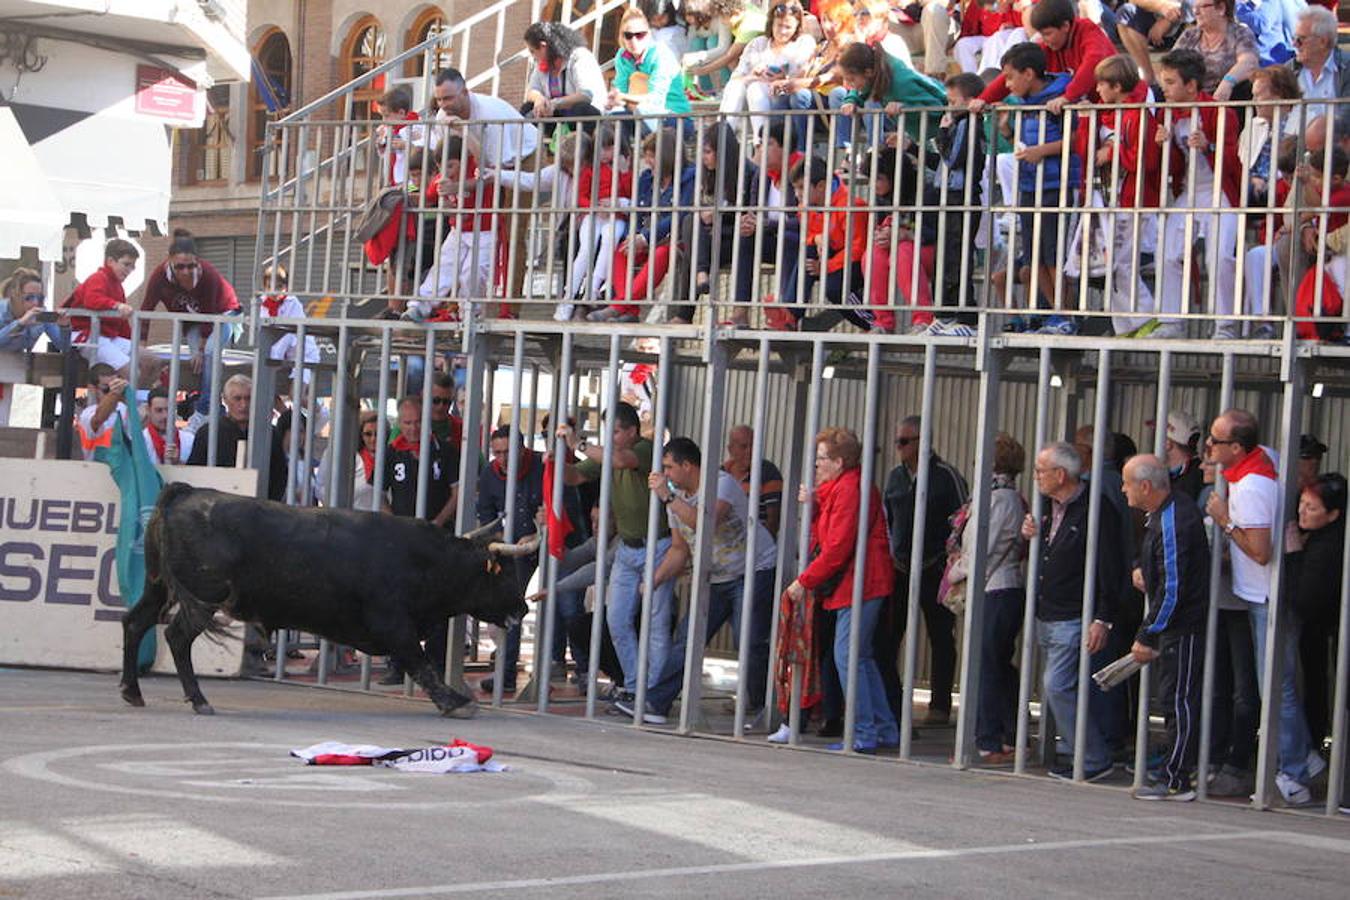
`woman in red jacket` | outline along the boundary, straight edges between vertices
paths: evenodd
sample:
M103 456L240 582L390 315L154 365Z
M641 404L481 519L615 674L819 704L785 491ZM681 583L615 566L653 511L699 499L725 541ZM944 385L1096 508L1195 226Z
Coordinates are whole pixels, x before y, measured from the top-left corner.
M816 438L816 486L811 538L812 560L786 590L798 602L809 589L821 597L824 609L835 613L834 662L845 685L848 672L850 633L855 624L853 607L855 560L862 485L860 464L862 448L857 436L846 428L826 428ZM880 491L871 485L863 576L861 613L857 617L859 643L853 748L856 753L875 753L878 747L898 747L898 725L889 707L880 673L872 654L873 635L882 606L881 600L890 595L893 575ZM829 749L843 749L842 743Z

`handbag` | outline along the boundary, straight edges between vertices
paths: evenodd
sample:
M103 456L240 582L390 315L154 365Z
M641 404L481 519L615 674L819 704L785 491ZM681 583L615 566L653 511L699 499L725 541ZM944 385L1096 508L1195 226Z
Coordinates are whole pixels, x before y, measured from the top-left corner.
M814 591L818 596L827 597L832 596L842 583L844 577L853 561L853 555L850 554L849 560L834 574L817 586ZM808 566L819 556L821 551L819 545L812 548L808 561Z

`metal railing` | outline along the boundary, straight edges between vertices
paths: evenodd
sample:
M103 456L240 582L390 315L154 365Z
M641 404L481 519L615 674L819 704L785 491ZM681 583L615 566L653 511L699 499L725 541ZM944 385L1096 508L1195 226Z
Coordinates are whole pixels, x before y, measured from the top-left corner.
M425 122L417 148L383 151L352 122L279 123L282 146L342 146L347 155L306 191L293 179L263 193L258 258L283 260L306 277L292 284L302 296L368 297L381 290L392 305L484 315L485 301L499 300L529 316L568 319L579 306L608 306L613 316L716 327L718 323L786 329L825 327L840 314L864 331L896 333L939 318L967 325L941 333L970 338L981 313L997 313L990 326L1022 331L1030 318L1065 336L1080 330L1172 338L1212 331L1217 338L1276 338L1283 328L1308 337L1344 334L1346 311L1324 305L1325 284L1345 281L1344 196L1333 186L1337 154L1308 146L1309 104L1292 102L1259 106L1273 120L1272 137L1270 187L1258 204L1251 161L1201 148L1157 147L1157 133L1199 129L1202 105L1069 106L1061 122L1043 109L1015 105L998 113L1017 140L1001 149L996 125L958 109L840 112L706 113L682 116L612 116L558 120L550 153L539 121ZM369 204L391 186L406 189L385 255L359 252L354 228ZM1073 136L1040 164L1018 163L1022 137L1053 126ZM807 169L830 173L815 190L796 197L791 160L800 147L810 147ZM1255 104L1225 104L1214 146L1237 146L1236 115L1256 115ZM1323 118L1326 148L1341 143L1331 114ZM479 159L470 151L484 141L490 154L510 147L509 157ZM819 231L829 232L828 265L820 271ZM1276 189L1281 160L1291 190ZM1114 124L1133 117L1146 123L1124 131ZM618 165L605 162L616 143ZM650 129L666 139L634 136ZM343 284L333 284L335 258Z

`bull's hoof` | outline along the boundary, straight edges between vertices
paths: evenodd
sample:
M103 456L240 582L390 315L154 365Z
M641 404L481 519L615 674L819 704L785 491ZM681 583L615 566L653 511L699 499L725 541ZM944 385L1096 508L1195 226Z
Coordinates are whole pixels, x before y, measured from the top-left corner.
M120 688L120 695L125 702L134 707L145 707L145 702L139 689L122 686Z
M442 710L442 717L461 719L470 719L475 717L479 711L479 707L477 703L473 701L469 701L461 705L448 709Z
M192 706L195 713L199 715L210 716L215 714L213 707L208 703L204 701L199 702L193 702Z

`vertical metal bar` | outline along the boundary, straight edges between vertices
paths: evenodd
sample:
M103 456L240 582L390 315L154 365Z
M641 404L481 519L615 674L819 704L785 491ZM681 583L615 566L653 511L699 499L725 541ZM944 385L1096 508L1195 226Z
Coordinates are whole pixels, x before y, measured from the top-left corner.
M540 576L546 579L546 595L542 606L538 608L536 620L535 687L537 691L537 712L547 713L550 677L551 657L557 618L557 582L559 562L545 551L540 554ZM565 405L566 399L565 387L571 379L573 360L572 333L564 333L562 352L562 370L559 374L557 390L559 399L559 422L564 420L570 409ZM553 475L552 495L554 515L560 520L566 514L563 503L564 467L556 466ZM523 367L524 333L518 331L513 364L517 372ZM518 410L520 395L519 380L517 376L513 389L513 408ZM566 443L555 438L555 444L565 453ZM543 565L548 565L548 573L543 572Z
M717 462L723 431L727 356L724 345L716 341L710 348L705 377L712 390L707 392L701 438L702 453L695 539L693 550L691 589L687 619L688 627L679 732L688 734L701 724L701 688L706 629L711 588L710 576L713 562L713 539L717 524L716 517L720 467ZM742 619L748 607L742 596Z
M884 602L883 599L864 597L864 584L871 517L871 506L875 465L877 396L879 392L879 348L877 342L868 342L868 349L864 411L864 432L862 441L861 482L854 552L850 626L848 638L848 667L846 689L843 752L854 753L856 727L857 697L859 689L862 612L864 602Z
M612 438L606 437L602 444L603 452L600 484L599 505L595 563L596 572L593 610L588 658L586 717L594 719L598 689L598 676L609 583L609 556L612 491L613 451ZM618 400L619 356L620 334L610 334L608 364L606 370L607 382L603 408L612 419ZM565 443L554 441L558 458L567 450ZM555 428L565 423L556 415L553 422ZM559 501L555 494L555 511Z
M183 323L181 318L175 317L171 324L172 328L171 343L172 353L169 374L169 379L167 400L168 412L164 430L166 463L177 447L178 442L177 415L177 396L179 391L181 367L182 327Z
M483 397L486 367L491 351L476 325L466 323L461 325L462 351L467 360L465 391L466 402L463 414L459 485L455 515L456 527L460 534L475 517L479 454L474 450L482 443L476 438L483 430ZM446 684L457 690L468 691L464 681L465 661L465 639L468 631L466 615L459 615L451 619L447 639Z
M1031 517L1039 525L1029 544L1021 648L1020 654L1016 744L1014 752L1014 773L1023 775L1026 771L1030 726L1030 704L1033 690L1034 650L1036 642L1036 605L1042 536L1039 527L1045 508L1045 496L1036 488L1033 476L1032 488ZM1047 441L1051 411L1051 348L1043 346L1039 352L1037 383L1037 397L1034 442L1031 455L1033 460ZM1045 725L1049 709L1046 699L1042 698L1041 707L1042 741L1054 741Z
M1207 800L1212 736L1214 685L1216 673L1219 607L1224 550L1224 536L1216 524L1210 520L1208 528L1211 552L1208 606L1206 622L1206 643L1202 678L1204 702L1201 708L1201 722L1196 785L1198 798ZM1219 409L1228 409L1232 406L1235 375L1235 361L1233 353L1224 353L1223 357ZM1226 500L1226 483L1219 472L1215 475L1214 490ZM1208 435L1208 422L1204 426Z
M1329 817L1337 813L1343 794L1345 782L1347 728L1350 724L1347 720L1347 706L1350 702L1349 690L1350 676L1350 567L1343 564L1341 573L1339 623L1333 697L1332 734L1330 769L1328 777L1325 811ZM1343 559L1350 559L1350 529L1347 529Z
M646 699L649 661L649 644L651 637L654 590L653 576L657 565L656 548L659 532L659 516L663 511L659 503L649 502L645 561L640 619L638 665L634 705L634 725L641 728ZM671 339L663 336L660 340L656 418L653 431L655 444L665 433L671 388ZM651 472L661 472L661 457L659 448L654 448ZM661 627L669 627L670 623L666 622Z
M1282 645L1295 625L1287 606L1288 586L1285 582L1284 525L1295 513L1298 495L1296 468L1301 427L1304 390L1305 362L1296 354L1293 330L1287 328L1283 338L1282 378L1284 382L1284 394L1279 432L1280 469L1278 482L1282 487L1281 514L1271 528L1270 584L1275 587L1268 597L1264 669L1259 675L1262 685L1256 782L1253 804L1258 809L1267 807L1278 762L1283 693L1281 688L1285 674Z
M806 566L810 557L811 534L814 508L816 435L819 431L823 386L822 382L824 355L824 343L818 339L811 342L812 355L801 466L802 476L802 490L808 499L800 504L797 564L799 571ZM800 742L802 673L799 666L793 666L790 703L789 707L790 745L796 745ZM804 606L808 615L813 613L815 603L809 603Z
M981 692L983 625L985 615L989 524L989 515L992 496L991 474L993 470L994 442L998 427L998 415L1003 357L990 349L988 342L990 336L987 328L979 330L976 362L980 369L979 403L976 422L977 443L971 503L973 518L965 527L974 529L974 552L969 564L961 655L960 702L957 711L953 764L957 768L968 767L975 755L974 739Z
M1148 742L1151 699L1151 666L1146 664L1139 674L1134 757L1134 773L1133 788L1138 791L1147 781ZM1163 350L1160 354L1154 418L1155 426L1153 453L1161 459L1166 459L1166 439L1167 421L1169 413L1173 357L1171 350ZM1145 594L1145 613L1152 600Z
M1098 350L1098 366L1094 397L1093 453L1089 486L1089 513L1086 556L1083 572L1083 603L1078 664L1078 683L1074 734L1073 780L1084 780L1085 750L1089 714L1088 707L1091 684L1090 659L1087 644L1090 627L1095 618L1096 576L1097 572L1101 516L1111 512L1103 509L1105 502L1102 490L1103 452L1107 431L1108 400L1110 391L1110 350Z
M778 703L776 699L777 682L774 672L780 650L778 642L778 626L782 612L782 597L788 571L796 569L800 515L791 515L785 510L780 516L780 525L777 537L777 552L772 611L770 619L769 672L766 685L765 706L769 727L776 730L781 718L777 713ZM798 479L804 467L804 458L808 452L814 453L814 446L807 437L788 441L788 456L783 467L784 481L782 493L784 504L795 501L798 489ZM804 365L799 364L792 367L790 403L785 420L788 424L802 421L804 411L807 407L809 382ZM761 341L761 353L767 354L769 345L767 339Z
M747 531L745 557L745 575L742 588L741 620L737 645L738 678L736 691L733 735L736 740L742 739L746 725L746 708L750 649L751 625L756 604L758 538L760 530L759 511L762 494L763 435L766 403L760 402L754 404L751 427L753 432L750 477L750 488L747 499ZM755 396L760 399L768 397L768 340L760 339L755 384ZM763 713L764 721L768 721L768 705L766 701Z
M915 484L914 519L913 538L910 550L907 597L900 733L900 759L909 759L912 754L913 726L913 689L917 666L919 603L923 562L923 539L926 521L931 457L936 375L936 345L928 342L924 347L924 358L919 445L919 461Z

